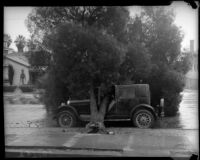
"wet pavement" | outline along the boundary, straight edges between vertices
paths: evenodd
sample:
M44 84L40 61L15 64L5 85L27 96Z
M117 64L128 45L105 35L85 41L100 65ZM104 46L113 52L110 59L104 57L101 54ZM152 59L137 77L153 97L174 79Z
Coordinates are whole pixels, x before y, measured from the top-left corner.
M63 156L69 156L68 150L69 150L76 155L79 152L78 156L87 154L88 155L95 154L96 151L96 157L99 151L101 155L108 156L134 156L138 157L142 156L146 156L173 157L189 157L193 154L198 155L199 151L198 144L198 130L167 129L132 129L133 132L128 134L117 134L113 135L97 134L89 134L74 132L71 130L66 130L64 133L62 128L24 128L20 130L15 128L15 129L7 129L6 139L5 140L6 152L11 153L16 152L14 153L18 153L22 158L24 153L31 153L40 151L41 154L47 154L51 153L54 158L56 154L62 152Z
M194 129L198 129L199 127L199 123L198 125L199 120L198 111L199 107L198 106L198 90L185 90L187 91L183 92L183 99L180 105L179 111L180 113L179 120L181 128Z
M10 104L6 104L4 107L4 114L5 126L8 127L17 127L21 128L26 127L43 127L47 125L44 123L47 118L47 114L44 105L39 105L23 104L25 105L17 104L16 105Z

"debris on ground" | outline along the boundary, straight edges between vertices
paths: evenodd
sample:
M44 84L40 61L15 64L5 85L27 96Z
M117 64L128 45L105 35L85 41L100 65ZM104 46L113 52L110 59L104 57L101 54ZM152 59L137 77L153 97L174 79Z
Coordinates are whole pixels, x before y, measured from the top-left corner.
M87 131L88 129L87 133L89 134L93 133L108 134L112 135L115 133L112 131L107 131L103 123L101 122L89 122L86 126Z

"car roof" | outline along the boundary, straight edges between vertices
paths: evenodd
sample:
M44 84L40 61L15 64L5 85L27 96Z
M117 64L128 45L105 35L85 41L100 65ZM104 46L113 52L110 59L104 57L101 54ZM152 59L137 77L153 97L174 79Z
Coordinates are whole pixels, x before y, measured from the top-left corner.
M115 85L115 87L121 88L125 87L124 88L138 86L149 86L149 84L128 84L126 85Z

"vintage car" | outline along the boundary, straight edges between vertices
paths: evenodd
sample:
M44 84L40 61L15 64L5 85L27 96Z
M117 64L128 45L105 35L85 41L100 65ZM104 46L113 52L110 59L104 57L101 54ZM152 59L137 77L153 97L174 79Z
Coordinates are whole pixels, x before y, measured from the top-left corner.
M161 105L154 107L151 106L149 84L133 84L131 85L114 85L113 88L114 88L113 95L113 99L109 106L107 107L107 111L105 117L105 121L132 121L134 126L141 128L148 128L153 127L154 123L159 116L162 110L163 106ZM55 117L60 127L64 127L67 128L72 127L76 125L77 121L90 121L90 99L85 100L68 100L67 103L63 103L59 106ZM101 92L99 88L95 92L98 100L97 104L100 104L101 97Z

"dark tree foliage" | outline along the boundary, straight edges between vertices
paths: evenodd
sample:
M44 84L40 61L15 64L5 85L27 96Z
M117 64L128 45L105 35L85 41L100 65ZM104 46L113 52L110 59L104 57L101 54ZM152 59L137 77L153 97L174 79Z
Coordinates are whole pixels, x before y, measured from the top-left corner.
M29 15L27 20L26 21L27 26L30 32L35 36L40 38L47 33L51 32L53 28L57 27L60 24L68 22L72 22L79 25L84 26L92 26L97 28L103 32L110 34L116 37L117 37L118 40L123 41L126 39L124 37L125 27L129 17L129 12L124 8L126 7L120 7L114 6L116 7L109 6L111 7L103 6L74 6L72 7L38 7L33 10Z
M30 51L26 54L30 55L28 56L29 62L31 66L49 66L50 64L50 60L51 56L50 53L47 52L41 49L42 50Z
M120 78L120 82L132 81L132 83L143 83L147 82L148 77L151 70L151 64L150 57L145 47L139 43L137 43L130 45L128 48L124 59L123 62L120 67L120 73L121 77Z
M79 99L90 98L91 123L96 122L102 124L100 128L104 128L103 122L106 111L106 107L108 103L108 97L106 96L109 91L109 87L117 82L118 78L118 72L121 62L121 56L122 52L119 44L112 36L108 35L104 35L93 27L81 27L75 24L68 23L59 26L56 30L49 35L44 38L46 43L53 52L53 62L52 67L48 76L49 82L46 86L45 102L48 108L55 108L55 106L59 106L61 102L66 101L69 97L69 95L71 99ZM97 101L94 95L94 87L105 86L105 90L103 92L105 96L97 110Z
M60 26L56 33L49 36L45 38L47 42L51 48L54 54L53 56L54 62L53 66L56 67L56 74L62 83L69 87L71 91L76 90L80 90L80 86L84 91L89 89L91 83L97 87L103 82L106 84L109 84L117 80L118 68L120 64L120 48L119 48L116 40L109 36L103 35L95 29L93 28L88 29L79 27L75 25L71 24L65 24ZM75 91L71 95L73 98L78 98Z
M46 90L46 105L56 106L70 97L78 99L89 98L89 90L92 83L95 88L103 82L108 87L111 83L124 84L128 82L135 83L149 83L151 91L151 101L153 106L158 105L161 97L165 97L165 107L166 115L175 115L181 100L180 92L184 89L184 80L183 75L189 70L190 66L189 57L181 53L181 43L183 36L180 29L174 23L174 15L172 11L163 10L163 7L144 7L142 14L132 18L129 17L129 13L124 7L90 6L76 6L72 7L38 7L34 9L27 19L27 26L32 35L40 39L45 47L52 51L53 60L48 73L43 81L48 80L48 84L45 84Z
M174 24L174 14L173 12L169 10L169 11L164 10L163 7L146 7L144 12L143 15L143 19L145 19L145 26L146 44L149 49L149 53L152 55L151 59L153 63L158 64L161 62L162 66L163 64L169 66L170 66L175 62L176 62L178 57L181 53L181 44L183 36L180 29Z
M153 105L159 104L159 98L164 96L165 100L165 114L168 116L176 115L176 113L178 110L178 106L181 101L180 91L181 93L184 88L184 81L182 73L186 72L188 69L187 65L182 66L184 71L184 72L178 72L179 58L181 53L181 43L183 36L180 29L174 24L174 13L169 10L164 10L163 7L146 7L144 9L143 18L146 19L145 26L146 33L148 33L146 39L146 46L148 47L151 57L151 61L156 67L158 72L157 77L153 77L149 78L150 82L150 87L152 91L152 101ZM175 63L176 64L177 70L174 70ZM180 71L180 66L179 70Z
M160 98L164 97L166 101L165 106L165 112L167 116L175 115L179 104L181 100L180 92L182 92L184 88L184 77L183 75L187 73L191 66L189 54L185 54L181 53L181 43L183 36L181 31L174 23L174 13L170 10L166 10L162 7L143 7L143 11L141 15L130 19L128 26L128 33L127 37L129 46L132 46L132 49L129 47L125 60L121 69L122 73L127 74L126 78L130 79L134 82L139 83L141 79L142 82L149 83L151 91L151 101L153 106L159 105Z
M180 73L184 74L184 75L191 69L192 65L192 57L191 53L185 52L184 52L180 54L178 60L172 65L173 69Z

